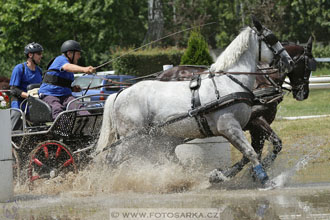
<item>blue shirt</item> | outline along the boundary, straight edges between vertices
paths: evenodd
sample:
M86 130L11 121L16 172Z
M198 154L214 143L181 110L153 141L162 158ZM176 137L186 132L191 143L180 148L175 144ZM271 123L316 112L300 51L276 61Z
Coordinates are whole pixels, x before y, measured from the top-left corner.
M74 73L65 71L62 69L65 64L70 63L67 58L63 55L59 55L61 56L56 57L52 64L50 65L49 69L53 69L58 70L58 72L54 71L55 72L47 72L46 74L54 75L63 78L70 80L73 82L74 80ZM47 95L48 96L65 96L72 95L72 91L71 88L64 87L45 83L42 83L39 90L39 94Z
M24 62L24 74L23 72L23 68L22 64L19 64L15 66L12 72L11 78L10 81L10 86L14 86L18 87L21 91L27 92L27 86L31 84L35 84L43 82L42 81L42 71L37 65L35 71L33 71L29 69L26 62ZM11 103L11 107L14 108L19 108L21 102L17 100L13 100Z

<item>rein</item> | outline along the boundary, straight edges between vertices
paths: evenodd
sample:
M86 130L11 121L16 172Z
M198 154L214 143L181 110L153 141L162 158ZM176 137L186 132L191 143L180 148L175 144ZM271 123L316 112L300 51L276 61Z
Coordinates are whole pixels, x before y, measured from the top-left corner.
M247 75L270 75L278 73L278 69L275 69L270 67L268 68L258 69L261 70L267 70L271 69L274 71L268 72L231 72L225 71L209 72L194 72L194 74L202 75L205 74L216 74L225 75L229 74L236 75L242 75L240 74Z
M273 71L269 72L230 72L226 71L212 72L213 73L218 74L222 74L227 75L225 74L240 75L242 74L247 75L270 75L278 73L278 69L270 68L264 68L267 69L273 69ZM265 70L263 69L258 69L261 70Z
M110 80L112 79L107 79L107 78L100 76L97 75L93 76L109 82L113 84L124 85L128 85L126 86L131 85L134 83L132 83L121 82Z

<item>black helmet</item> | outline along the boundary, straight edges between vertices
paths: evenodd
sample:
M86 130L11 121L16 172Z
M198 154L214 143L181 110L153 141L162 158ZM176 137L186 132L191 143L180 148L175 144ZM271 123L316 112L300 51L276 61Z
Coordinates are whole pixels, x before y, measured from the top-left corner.
M64 53L68 51L82 51L82 49L80 45L77 41L72 40L68 40L64 42L61 47L61 53Z
M43 51L43 47L40 44L33 42L25 46L24 50L24 54L27 55L28 53L32 53L41 52Z

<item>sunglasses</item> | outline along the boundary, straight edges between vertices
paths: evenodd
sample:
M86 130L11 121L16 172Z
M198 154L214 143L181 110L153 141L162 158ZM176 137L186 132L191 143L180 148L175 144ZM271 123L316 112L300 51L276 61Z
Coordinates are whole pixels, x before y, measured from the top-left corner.
M36 54L41 55L42 55L42 52L36 52Z

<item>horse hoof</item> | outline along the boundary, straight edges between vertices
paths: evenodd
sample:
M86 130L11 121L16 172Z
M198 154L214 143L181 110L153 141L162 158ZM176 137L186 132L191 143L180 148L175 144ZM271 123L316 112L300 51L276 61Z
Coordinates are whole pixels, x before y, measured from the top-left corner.
M223 182L228 180L230 179L226 177L220 169L214 169L214 170L210 172L209 177L209 182L212 183L218 183Z
M259 190L271 190L276 188L276 183L271 180L267 180L263 185L261 189Z
M266 183L269 179L267 174L264 170L261 164L258 165L254 167L253 168L253 177L259 180L262 185L265 185Z

